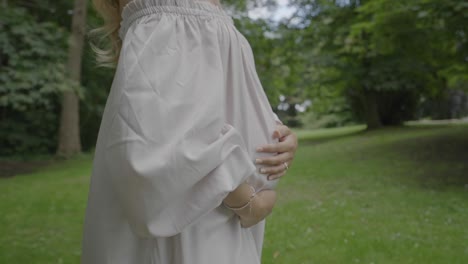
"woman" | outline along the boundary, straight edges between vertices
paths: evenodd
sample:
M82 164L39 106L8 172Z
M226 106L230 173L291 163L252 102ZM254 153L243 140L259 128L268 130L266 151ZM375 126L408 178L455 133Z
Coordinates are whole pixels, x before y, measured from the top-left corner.
M231 17L227 15L219 4L210 0L134 0L128 3L111 0L94 0L95 7L107 20L108 25L101 30L109 32L114 45L107 53L96 49L101 64L117 62L115 75L105 108L96 146L84 231L82 263L91 264L119 263L204 264L230 263L260 264L265 219L270 213L276 200L275 185L291 163L297 146L297 138L274 114L256 74L253 55L249 43L235 28ZM265 146L263 152L256 151L257 146ZM262 164L267 171L262 173L258 170ZM262 163L253 162L260 157Z

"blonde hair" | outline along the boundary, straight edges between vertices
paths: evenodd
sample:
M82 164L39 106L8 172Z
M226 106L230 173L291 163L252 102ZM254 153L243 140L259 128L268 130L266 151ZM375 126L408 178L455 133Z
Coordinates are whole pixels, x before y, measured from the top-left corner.
M120 51L122 43L118 33L119 33L121 18L121 10L119 0L92 0L93 7L104 20L104 24L102 26L92 29L88 32L88 36L92 39L97 38L98 42L97 45L90 41L90 45L96 56L96 63L98 67L104 67L115 68L119 59ZM104 40L106 47L101 48L99 47Z

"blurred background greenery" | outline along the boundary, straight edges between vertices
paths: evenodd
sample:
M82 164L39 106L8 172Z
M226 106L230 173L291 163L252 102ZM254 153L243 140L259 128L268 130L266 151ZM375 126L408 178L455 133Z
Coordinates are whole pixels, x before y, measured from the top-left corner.
M226 8L235 19L236 26L248 39L254 51L257 71L274 110L285 124L292 127L312 128L336 127L353 124L366 124L369 129L403 124L406 120L462 118L468 116L467 85L468 81L467 60L468 56L467 17L468 9L466 1L450 0L417 0L405 1L383 0L362 1L354 0L307 0L279 1L288 4L289 14L278 19L271 15L253 19L252 11L260 7L273 13L279 9L278 2L270 0L252 1L223 1ZM10 1L3 0L0 42L0 156L40 154L53 154L57 148L60 118L61 98L62 92L73 86L66 73L67 50L70 40L71 18L73 14L73 1L18 0ZM75 89L80 92L79 123L82 150L87 151L94 147L104 105L113 77L113 69L96 68L88 39L85 39L80 82ZM102 22L88 1L88 13L85 26L87 30L97 27Z
M468 231L464 225L468 215L468 2L456 0L221 0L226 10L233 16L236 26L248 38L253 50L258 74L272 106L282 121L296 132L300 140L297 158L279 187L283 194L269 223L264 252L264 263L468 263ZM0 235L0 263L78 263L80 249L81 229L93 151L104 107L114 74L113 69L96 67L89 41L86 37L78 59L70 56L77 33L72 24L77 2L87 6L83 26L86 32L103 23L87 0L0 0ZM78 118L74 134L60 134L63 112L72 111ZM78 97L78 107L65 109L67 93ZM70 65L80 65L78 78L72 76ZM72 142L68 150L59 149L60 140Z

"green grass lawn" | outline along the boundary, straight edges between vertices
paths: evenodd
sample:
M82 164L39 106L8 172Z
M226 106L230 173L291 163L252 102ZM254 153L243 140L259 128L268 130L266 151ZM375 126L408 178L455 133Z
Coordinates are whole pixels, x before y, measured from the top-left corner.
M468 126L464 125L444 126L391 128L367 133L360 127L313 131L296 131L301 138L296 157L287 174L280 182L278 203L268 221L263 254L263 263L283 263L287 264L306 263L468 263ZM81 232L92 160L91 155L82 155L72 160L53 165L39 172L0 180L0 264L48 263L78 263L80 255Z

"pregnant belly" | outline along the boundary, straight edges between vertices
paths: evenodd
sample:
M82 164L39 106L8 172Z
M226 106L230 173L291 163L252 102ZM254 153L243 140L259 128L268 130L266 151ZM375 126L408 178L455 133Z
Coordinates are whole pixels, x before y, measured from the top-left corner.
M262 152L257 152L256 148L263 145L277 143L278 139L272 139L273 133L276 128L276 120L268 102L263 99L251 95L243 101L240 108L234 107L228 110L228 122L232 124L240 133L245 141L248 152L254 163L256 158L268 157L276 155L278 153ZM248 179L248 183L255 187L256 191L263 189L273 189L276 185L278 180L269 181L267 178L268 174L259 173L259 168L270 165L256 164L257 169L253 175Z
M256 71L253 53L250 45L244 36L236 29L232 27L234 34L237 36L225 39L227 44L222 46L221 54L226 54L223 62L223 66L226 70L226 98L226 121L238 130L244 139L249 153L252 158L252 163L257 158L276 155L277 153L256 152L256 148L261 145L278 143L278 139L271 138L276 127L276 120L271 106L260 81ZM259 173L260 168L267 165L255 164L258 170L249 178L248 182L254 186L257 190L264 189L271 189L275 187L278 180L269 181L266 174Z

